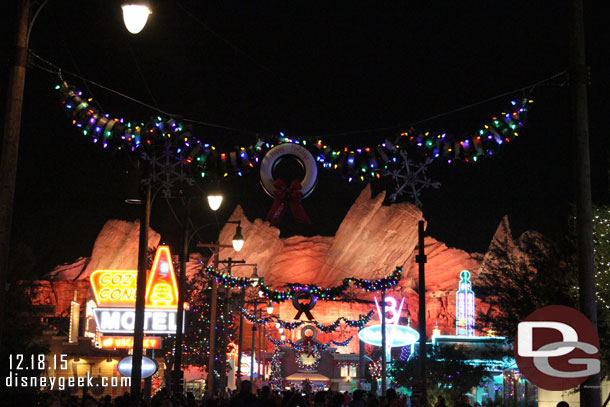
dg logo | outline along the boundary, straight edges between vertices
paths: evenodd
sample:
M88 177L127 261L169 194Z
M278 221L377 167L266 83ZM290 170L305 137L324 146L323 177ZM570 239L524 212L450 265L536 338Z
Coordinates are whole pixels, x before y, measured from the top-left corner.
M519 323L515 340L514 353L518 368L527 379L540 388L555 391L567 390L576 387L584 382L589 376L600 372L599 349L599 341L597 333L593 325L585 315L570 307L553 305L541 308L533 312L523 321Z

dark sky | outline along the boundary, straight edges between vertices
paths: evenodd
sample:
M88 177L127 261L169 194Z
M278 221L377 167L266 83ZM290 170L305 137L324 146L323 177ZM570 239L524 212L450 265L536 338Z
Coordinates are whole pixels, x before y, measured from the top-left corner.
M224 131L194 125L194 134L213 143L252 144L255 132L284 133L297 137L328 135L367 129L394 128L327 137L327 143L337 147L377 144L407 128L409 124L523 87L565 70L568 65L568 2L496 1L457 2L249 1L153 1L154 12L143 32L135 37L125 31L117 1L80 2L51 0L40 15L32 32L31 49L58 66L160 108L192 119L225 125L246 131ZM515 235L532 228L560 241L565 237L574 190L574 167L568 89L560 80L535 88L531 96L535 101L521 137L493 158L474 164L434 164L430 173L443 187L423 194L424 215L429 222L428 233L449 245L470 251L484 252L503 214L509 216ZM58 77L32 67L27 72L13 230L13 245L29 246L36 253L39 272L47 272L54 265L89 255L95 238L107 219L136 219L138 210L123 203L125 156L104 151L72 128L54 90ZM608 201L607 162L607 123L608 93L607 36L598 6L586 1L588 60L592 74L590 97L593 197L600 204ZM303 202L314 222L304 233L332 235L363 185L350 185L334 173L322 172L315 192ZM463 111L420 123L421 129L467 134L507 106L511 95ZM250 218L264 217L272 202L259 186L256 172L226 185L228 195L218 220L225 220L236 204L242 204ZM133 121L144 121L155 112L66 74L66 79L97 100L106 111ZM178 244L180 229L166 203L158 199L153 206L152 224L169 244ZM197 225L214 221L204 205L192 220ZM10 13L6 12L2 26L6 54L9 50ZM5 87L8 58L3 58L3 83ZM180 202L173 202L174 210L180 215Z

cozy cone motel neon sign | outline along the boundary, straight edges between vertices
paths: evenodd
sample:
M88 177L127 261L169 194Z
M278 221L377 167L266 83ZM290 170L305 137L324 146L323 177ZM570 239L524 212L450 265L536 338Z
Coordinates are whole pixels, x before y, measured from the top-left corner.
M93 310L98 332L114 334L133 334L135 322L135 309L137 270L96 270L89 277L97 308ZM149 334L172 334L176 333L178 296L178 290L170 253L169 246L159 246L147 279L145 299L144 333Z

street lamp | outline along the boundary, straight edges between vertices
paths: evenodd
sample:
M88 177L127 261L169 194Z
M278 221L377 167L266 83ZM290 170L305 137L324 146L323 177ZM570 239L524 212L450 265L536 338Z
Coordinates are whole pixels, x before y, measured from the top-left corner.
M152 13L150 9L148 1L127 1L122 4L123 20L128 31L133 34L137 34L142 31L147 22L148 17Z
M241 251L243 247L244 243L244 238L242 234L241 223L241 221L227 221L227 223L232 223L237 224L235 235L233 236L232 243L233 249L237 252Z

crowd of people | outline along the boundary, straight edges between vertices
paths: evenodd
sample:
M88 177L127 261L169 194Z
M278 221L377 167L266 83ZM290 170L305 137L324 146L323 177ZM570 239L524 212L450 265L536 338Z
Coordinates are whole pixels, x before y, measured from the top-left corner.
M435 400L417 399L398 394L395 389L388 389L385 396L379 396L372 392L356 390L352 393L332 391L305 392L295 389L287 390L282 392L272 391L269 386L265 386L254 394L252 390L252 385L250 381L246 380L240 383L240 390L223 396L209 397L197 401L191 392L185 394L175 393L163 389L156 393L148 403L143 400L136 402L127 393L114 399L107 395L98 400L87 394L81 397L65 395L58 393L44 393L39 405L47 407L219 407L425 407L448 407L444 397L440 396ZM472 403L466 395L450 404L457 407L480 407L479 403ZM561 401L556 407L569 407L568 403Z
M127 393L113 399L108 395L99 399L87 394L81 397L72 396L58 393L45 393L40 401L39 406L58 407L228 407L422 407L447 407L445 400L441 395L436 400L416 399L397 393L395 389L388 389L385 396L380 396L374 393L356 389L353 393L327 390L319 392L296 389L281 391L272 391L269 386L264 386L254 394L250 380L245 380L240 383L239 390L222 396L208 397L201 400L196 400L192 393L188 392L184 394L171 392L166 389L162 389L153 396L149 403L142 400L137 402ZM472 404L466 395L450 405L458 407L479 407L478 403Z

